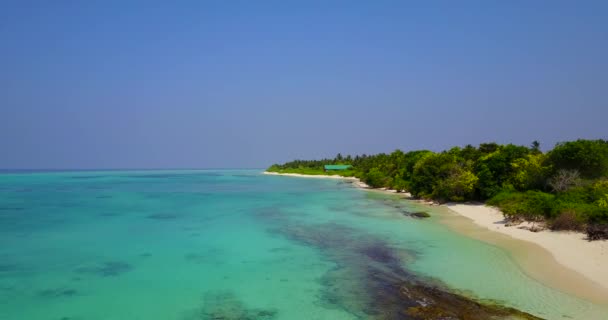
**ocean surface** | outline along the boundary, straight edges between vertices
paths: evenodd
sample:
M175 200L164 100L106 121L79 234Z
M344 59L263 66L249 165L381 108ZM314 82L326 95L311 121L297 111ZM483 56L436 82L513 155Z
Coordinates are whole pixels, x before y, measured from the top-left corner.
M260 170L193 170L189 171L125 171L0 173L0 320L124 320L281 319L382 319L396 318L389 311L401 312L398 283L409 283L413 289L433 287L471 299L513 308L547 319L606 319L607 309L554 290L528 277L504 250L453 232L440 222L440 213L396 197L358 189L341 180L296 178L262 175ZM415 219L407 214L424 209L433 216L429 219Z

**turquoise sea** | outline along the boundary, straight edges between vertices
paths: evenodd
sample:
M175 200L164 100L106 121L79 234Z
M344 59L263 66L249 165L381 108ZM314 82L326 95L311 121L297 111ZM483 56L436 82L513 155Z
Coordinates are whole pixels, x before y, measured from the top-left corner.
M472 299L515 308L545 319L607 319L608 309L549 288L527 276L504 250L453 232L438 221L440 213L427 209L434 217L420 220L406 215L418 209L415 204L386 195L360 190L341 180L296 178L262 175L260 170L184 170L180 171L122 171L11 173L0 174L0 320L124 320L286 319L408 319L403 311L425 299L427 294L452 301L456 298L437 292L447 292ZM399 295L419 298L409 300Z

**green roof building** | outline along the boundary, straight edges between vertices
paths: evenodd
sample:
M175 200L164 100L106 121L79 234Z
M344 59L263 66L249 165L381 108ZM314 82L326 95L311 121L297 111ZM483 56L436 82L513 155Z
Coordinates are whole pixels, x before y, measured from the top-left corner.
M324 165L324 171L340 171L349 169L353 166L349 165Z

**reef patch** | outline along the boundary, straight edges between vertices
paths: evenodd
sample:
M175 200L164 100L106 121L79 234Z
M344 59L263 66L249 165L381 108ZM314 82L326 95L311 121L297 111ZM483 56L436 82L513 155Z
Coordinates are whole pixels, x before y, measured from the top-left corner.
M277 311L273 309L249 308L231 292L227 291L225 292L209 292L205 294L202 302L202 306L196 310L187 314L182 320L268 320L275 319L277 315Z
M132 270L133 268L131 265L125 262L117 261L107 261L91 267L81 267L74 270L78 273L88 274L92 274L101 277L116 277L121 275Z
M404 319L420 320L435 319L440 320L460 319L475 320L498 319L541 319L515 309L482 302L454 293L440 281L413 273L406 268L408 260L402 257L416 258L417 253L395 248L388 243L359 230L332 223L316 225L297 224L283 220L280 227L270 230L296 242L317 248L331 261L336 263L336 267L329 271L320 279L323 289L319 297L320 303L324 307L341 309L361 319L389 320Z
M180 215L176 213L170 212L165 212L161 213L158 213L147 215L146 218L156 220L176 220L180 218Z
M54 288L52 289L48 289L42 290L37 293L37 297L38 296L42 298L53 298L72 297L78 295L79 293L76 289L70 288Z

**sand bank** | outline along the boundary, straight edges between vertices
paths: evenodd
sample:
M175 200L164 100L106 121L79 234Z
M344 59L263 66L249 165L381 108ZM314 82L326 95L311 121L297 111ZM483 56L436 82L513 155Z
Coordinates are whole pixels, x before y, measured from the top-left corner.
M407 199L411 198L411 194L408 192L400 192L396 190L385 188L373 188L368 185L359 179L354 177L346 177L335 175L311 175L291 173L283 173L269 172L265 171L263 174L271 175L288 176L294 177L313 178L321 178L340 179L345 180L352 181L354 186L371 191L378 192L394 194L398 194L402 196Z
M447 206L450 210L470 219L477 225L492 231L498 232L516 239L527 241L536 244L549 252L558 263L580 274L603 288L608 290L608 241L587 241L584 234L573 232L558 232L546 230L538 232L534 232L515 226L505 226L506 222L502 214L498 209L481 204L448 204Z
M266 171L262 174L271 175L287 176L296 177L311 178L336 179L347 180L352 181L354 185L360 188L370 188L370 187L359 179L354 177L345 177L337 175L311 175L291 173L286 173L268 172Z

